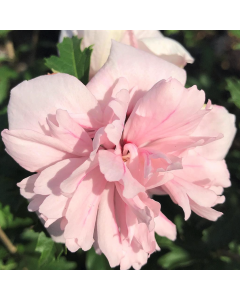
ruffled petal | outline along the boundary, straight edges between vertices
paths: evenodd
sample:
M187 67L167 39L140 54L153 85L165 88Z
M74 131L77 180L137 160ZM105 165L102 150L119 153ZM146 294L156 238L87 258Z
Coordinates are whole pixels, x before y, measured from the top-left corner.
M159 212L159 216L154 219L155 225L155 231L158 235L166 237L169 239L174 241L176 238L177 232L175 224L174 224L161 212Z
M184 86L186 79L186 74L184 70L155 56L145 52L123 44L121 44L113 40L110 55L106 63L90 81L87 85L87 87L96 98L99 99L109 98L111 96L114 84L118 78L123 77L127 79L129 86L129 91L136 86L140 87L132 97L129 105L132 107L132 103L136 103L154 84L163 79L167 79L170 77L177 78Z
M209 114L205 115L196 129L193 134L195 136L203 136L201 135L215 136L219 133L222 133L224 137L220 140L205 146L197 148L198 153L205 157L205 158L217 160L222 160L226 155L231 145L233 140L236 133L235 119L236 119L235 115L229 113L225 108L221 106L213 105L213 108Z
M64 143L55 138L33 131L29 130L9 130L5 129L7 130L2 131L2 136L4 144L5 144L7 153L14 158L14 160L27 170L31 172L39 171L61 160L70 158L76 155L68 153L69 148L65 146Z
M39 175L34 184L34 192L38 194L44 195L48 195L52 194L57 196L61 196L62 192L60 188L61 183L70 177L74 171L86 161L86 158L70 158L72 159L63 160L43 170Z
M98 105L97 101L84 85L76 77L69 75L59 73L51 76L47 75L41 76L31 80L23 82L12 89L8 109L9 129L13 130L18 129L29 129L40 133L44 133L48 132L48 125L46 121L47 116L55 115L57 109L67 110L70 113L78 113L82 114L82 118L79 118L79 124L86 127L90 127L99 128L102 120L102 113L101 109Z
M208 207L204 207L200 206L193 201L190 201L191 209L197 214L202 217L207 219L211 221L215 221L220 217L224 214L220 212L215 210L212 208Z
M34 185L39 175L40 174L34 174L24 179L16 185L20 188L20 191L21 195L27 199L31 199L35 194L34 189Z
M77 239L78 246L85 251L89 250L91 248L94 241L93 237L98 207L101 197L106 185L106 181L103 175L101 174L99 169L94 169L86 175L80 184L78 185L77 189L72 198L67 209L66 216L68 222L65 228L64 235L65 239Z
M52 219L57 219L63 217L68 199L68 198L62 195L58 196L54 195L49 195L49 196L45 198L43 202L40 206L39 209L39 213L40 213L44 214L47 218Z
M68 112L63 110L56 110L56 120L58 124L56 126L54 123L47 119L47 122L49 126L51 136L52 136L63 142L69 149L69 152L75 154L79 156L87 156L92 150L92 141L87 132L69 116Z
M63 194L67 195L71 195L74 193L78 186L89 172L96 168L98 165L98 160L96 159L92 161L88 159L86 160L82 160L80 166L75 169L60 185L60 188Z
M191 213L191 210L189 202L189 198L187 195L186 191L182 188L180 184L173 179L174 180L169 181L161 187L167 194L169 194L174 203L175 203L182 207L183 210L185 215L185 220L186 220L190 217Z
M123 161L121 156L115 155L113 152L104 150L100 150L98 153L100 171L104 174L105 178L107 181L112 182L121 180L124 175L126 169Z
M116 220L114 203L115 199L115 188L113 183L108 183L106 186L104 191L101 196L101 200L99 204L97 221L96 228L97 241L99 249L101 249L101 251L108 259L109 263L112 268L120 264L121 259L123 255L121 240L118 225ZM124 211L121 211L120 214L124 214Z
M202 109L205 99L205 95L203 91L199 91L195 86L189 89L185 89L180 82L175 79L170 79L168 80L163 80L156 84L144 96L136 105L125 126L123 136L125 143L133 143L138 146L142 146L161 138L167 138L171 136L182 135L188 135L194 131L203 117L210 110L208 105L206 109Z

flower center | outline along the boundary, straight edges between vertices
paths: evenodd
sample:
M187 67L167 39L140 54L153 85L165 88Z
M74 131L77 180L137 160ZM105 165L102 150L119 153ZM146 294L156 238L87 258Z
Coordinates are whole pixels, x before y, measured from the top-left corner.
M130 158L130 153L129 151L126 155L122 156L122 160L125 162L127 162Z

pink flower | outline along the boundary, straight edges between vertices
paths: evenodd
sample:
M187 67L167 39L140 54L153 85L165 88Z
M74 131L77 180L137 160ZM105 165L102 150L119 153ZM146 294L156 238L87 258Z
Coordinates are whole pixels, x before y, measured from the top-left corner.
M60 36L60 41L62 41L64 37L71 37L76 34L79 38L83 38L81 46L82 49L94 45L91 59L90 72L90 79L102 67L107 60L110 52L111 44L112 39L117 41L140 49L149 53L151 53L180 67L184 67L188 63L193 63L194 60L187 50L179 43L172 39L165 37L157 30L62 30Z
M159 203L149 198L148 193L160 187L165 193L167 184L178 185L184 181L189 197L198 193L200 189L198 185L207 173L211 182L205 182L201 192L205 196L204 203L210 202L209 206L216 204L220 192L218 187L228 185L226 168L221 161L231 143L235 130L232 116L224 109L224 114L216 112L217 117L213 119L214 110L210 102L204 107L205 95L195 87L184 89L186 77L185 71L153 55L113 41L109 59L103 67L92 79L86 87L74 77L64 74L58 74L51 76L42 76L32 80L23 82L12 90L8 110L10 130L3 130L2 135L8 153L25 169L37 173L25 179L18 184L24 197L30 200L29 209L38 213L55 241L64 242L70 251L87 250L94 246L97 252L105 254L112 268L120 264L121 269L127 269L132 266L137 269L147 262L148 256L159 248L155 240L154 232L174 240L176 236L176 228L161 212ZM178 175L182 168L188 168L188 159L193 153L202 157L204 166L200 168L200 179L185 177ZM218 167L221 172L215 172L210 162L204 162L213 158L220 162ZM222 131L217 130L216 122L227 122L221 130L229 134L223 139ZM205 191L216 191L216 203ZM221 147L220 152L212 153L217 150L211 147L214 143ZM191 199L200 206L204 206L199 199ZM179 200L172 199L180 205Z

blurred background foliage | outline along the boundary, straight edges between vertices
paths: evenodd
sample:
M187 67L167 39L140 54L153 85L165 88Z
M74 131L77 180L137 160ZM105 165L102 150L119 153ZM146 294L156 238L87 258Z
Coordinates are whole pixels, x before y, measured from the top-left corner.
M176 224L178 231L176 242L157 236L156 238L162 250L150 256L147 264L141 269L240 269L240 202L239 198L240 186L240 140L238 132L226 159L231 175L232 186L225 190L226 202L215 207L225 214L216 222L212 222L199 217L193 213L188 221L184 221L182 209L171 202L168 196L155 197L161 204L163 213ZM53 242L35 214L27 211L27 200L20 196L17 183L30 174L20 167L6 154L2 141L0 141L0 226L2 231L0 242L0 270L19 269L23 270L32 269L83 269L96 270L111 269L104 255L96 255L93 249L87 252L81 251L74 253L68 252L64 245ZM237 117L236 124L238 130L240 125L240 31L191 31L167 30L162 33L180 42L191 54L196 59L193 65L188 64L185 68L187 72L187 87L194 85L205 91L207 99L211 99L213 103L224 106ZM0 131L8 127L7 116L7 106L11 89L21 82L51 72L44 64L44 58L57 54L56 46L60 31L0 31Z

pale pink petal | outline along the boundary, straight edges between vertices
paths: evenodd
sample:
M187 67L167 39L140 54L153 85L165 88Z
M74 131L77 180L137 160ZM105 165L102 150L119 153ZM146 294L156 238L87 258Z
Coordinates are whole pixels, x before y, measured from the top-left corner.
M53 194L58 196L62 194L60 187L61 183L65 180L69 178L74 171L86 161L86 158L73 158L69 159L63 160L43 170L39 175L39 176L35 182L34 192L38 194L45 195Z
M109 126L110 132L112 128L114 133L114 125L110 124L109 125L108 125L105 127L101 127L101 128L97 130L93 139L93 150L90 155L90 159L93 160L94 160L98 150L100 146L102 146L106 149L112 149L114 148L114 144L111 142L109 140L107 136L106 129L107 126ZM114 136L114 134L112 135Z
M67 239L76 239L79 246L85 251L89 250L91 248L94 241L93 236L95 225L98 207L101 197L106 185L106 181L103 175L101 174L99 169L97 168L88 173L79 185L70 202L66 213L66 217L68 222L65 228L64 237Z
M141 193L138 195L142 202L153 212L153 216L156 217L159 215L160 208L160 204L156 201L148 197L147 193Z
M138 146L144 146L145 144L161 138L179 135L186 135L192 132L197 126L205 114L208 113L208 110L201 110L205 100L205 96L203 91L199 91L195 86L189 89L185 89L180 82L175 79L168 80L163 80L156 84L144 96L136 105L125 126L123 137L126 142L131 142Z
M64 227L62 225L64 218L60 218L51 224L47 229L48 232L51 236L53 240L54 241L58 243L65 243L64 232Z
M211 186L209 189L213 190L217 195L221 195L223 193L224 189L223 187L219 186Z
M124 175L126 167L125 166L121 156L116 155L113 151L107 150L109 151L104 150L100 150L98 153L99 164L100 170L104 175L106 180L110 182L119 181Z
M74 252L76 252L80 247L77 242L77 239L71 238L73 239L66 239L66 240L65 244L69 251Z
M145 189L143 185L142 185L133 177L128 169L129 168L125 168L124 176L122 178L119 182L118 185L122 191L124 197L128 198L132 198L136 196L138 193L146 191L145 190Z
M123 130L124 126L122 122L119 120L115 120L110 124L108 124L105 128L104 132L105 132L108 139L113 145L117 145L119 143ZM106 144L104 143L103 145L105 146Z
M108 98L112 93L113 85L119 77L125 77L129 84L129 90L136 86L139 86L139 90L132 96L131 102L135 103L155 84L160 80L172 77L178 79L183 84L185 84L186 78L186 74L184 70L155 56L145 52L123 44L121 44L113 40L110 55L106 63L90 81L86 86L97 99L101 99Z
M35 194L34 189L34 185L39 175L40 174L35 174L33 175L28 177L24 179L16 185L20 188L20 191L21 195L27 199L31 199Z
M40 206L43 202L45 200L46 196L40 195L35 195L30 202L28 206L28 210L31 212L38 211L38 210Z
M235 135L236 134L235 117L234 115L229 113L225 108L221 106L213 105L212 111L208 114L204 116L204 117L192 135L197 136L203 136L201 135L215 136L219 133L222 133L224 137L220 140L212 143L206 146L197 148L198 153L205 157L205 158L217 160L222 160L226 155L231 145Z
M125 77L121 77L116 80L116 81L113 86L112 93L108 98L99 99L98 103L102 106L103 114L103 119L105 124L110 123L113 116L115 115L121 120L124 122L126 114L127 109L129 104L130 98L129 90L128 86L128 82Z
M117 182L116 185L117 191L123 201L132 209L138 220L138 223L144 223L148 226L149 230L153 230L154 228L154 216L153 212L149 209L149 207L145 205L145 204L141 199L141 194L132 198L126 198L123 196L123 192L120 185Z
M203 186L208 185L214 185L218 186L229 187L231 184L229 179L230 177L226 164L224 160L219 161L209 160L199 155L194 151L190 150L187 155L183 157L183 170L177 170L173 173L180 177L186 181L192 182Z
M196 184L191 184L193 183L184 180L176 176L174 178L174 184L180 186L181 186L181 188L189 197L191 199L199 205L202 206L206 207L210 207L214 205L216 203L217 199L217 195L211 190L200 186Z
M118 191L116 187L114 193L114 202L116 221L119 229L120 239L121 237L121 242L124 246L125 244L129 245L129 243L128 239L129 235L128 228L126 220L126 213L127 205L123 200Z
M134 210L129 205L125 205L125 211L126 225L128 233L127 240L127 241L130 245L131 243L136 231L136 226L138 223L138 219L136 215Z
M44 225L45 228L49 228L49 226L50 226L58 219L50 219L46 220L46 221Z
M157 170L148 178L144 178L144 163L143 159L141 155L139 155L139 149L133 144L129 143L124 145L123 151L123 155L130 158L128 160L126 163L127 168L129 169L131 173L134 178L148 189L161 185L170 180L174 177L171 173L159 172L161 171ZM169 167L164 165L160 167L167 169ZM157 168L160 168L159 163ZM170 156L171 158L172 160L172 156ZM155 162L154 165L155 167Z
M118 145L123 132L124 124L125 119L129 101L129 93L127 90L123 89L116 94L116 98L112 99L108 104L104 111L104 122L106 126L99 129L96 133L93 140L93 152L91 153L91 157L95 157L94 156L100 144L107 149L114 148L114 145Z
M129 209L127 205L123 201L118 192L115 195L115 206L116 218L120 232L121 241L124 255L121 260L120 267L122 269L129 269L131 266L136 269L140 269L142 265L146 264L149 254L143 250L141 245L137 241L135 237L131 237L134 232L132 232L132 227L136 224L134 222L133 226L128 222L131 220L126 220L126 213Z
M138 48L138 42L133 30L125 30L123 37L121 39L121 43L128 45L131 45L133 47Z
M9 130L5 129L2 133L3 142L5 143L7 153L11 156L24 168L31 172L35 172L47 167L63 159L74 157L74 155L67 152L68 150L66 146L60 141L55 138L33 131L29 130Z
M149 257L148 253L145 252L135 238L134 238L130 246L126 246L124 247L125 255L121 260L120 265L120 269L123 270L128 269L132 266L134 267L132 268L139 270L143 265L147 263L148 255Z
M148 253L150 254L156 251L156 243L154 233L154 231L149 231L149 230L146 224L142 223L141 223L137 225L135 229L135 235L134 235L139 244L141 245L143 250Z
M63 193L67 195L70 195L75 192L76 189L83 179L85 178L86 174L98 166L98 160L96 159L92 161L88 159L89 160L82 160L82 162L79 158L79 162L81 163L79 167L78 167L60 184L60 188Z
M144 148L140 148L139 150L139 154L140 158L144 165L141 171L144 175L144 186L148 185L147 182L151 181L150 185L154 184L153 180L159 179L159 186L162 181L166 181L167 180L162 177L164 176L164 172L173 170L182 169L182 158L177 157L173 155L167 155L167 156L160 152L155 150L153 152L150 148L151 153Z
M159 216L154 219L155 225L155 231L158 235L167 237L169 239L174 241L176 239L177 233L176 227L163 213L159 211Z
M212 176L212 185L220 186L225 187L230 187L231 185L230 178L230 174L227 168L227 166L225 160L217 161L209 160L211 161L206 162L206 169L209 175L211 174Z
M45 198L43 202L40 206L39 208L39 212L45 215L47 218L52 219L57 219L62 217L65 210L66 205L68 200L68 198L62 195L57 196L55 195L49 195L49 196Z
M215 205L224 203L226 199L225 196L221 195L223 196L218 196L217 199L216 203L215 204Z
M154 152L158 153L159 152L168 154L169 153L173 153L177 155L188 149L195 148L201 146L201 147L208 144L216 141L223 138L223 136L220 132L217 136L177 136L179 135L158 139L142 147L145 150L154 153ZM169 155L166 157L170 157Z
M115 189L114 184L108 183L106 186L104 191L101 196L101 200L99 205L98 212L96 228L96 232L98 245L102 252L107 258L111 267L113 268L119 264L123 254L120 236L118 226L116 221L114 203L115 194Z
M61 141L69 148L69 152L75 154L79 156L84 156L88 155L92 150L92 141L87 132L69 116L68 112L63 110L56 110L56 121L59 123L56 125L49 120L47 120L48 126L49 124L50 132L51 136L55 137Z
M213 209L209 207L204 207L200 206L193 201L190 201L191 209L197 214L202 217L212 221L216 221L219 217L223 215L224 214L220 212Z
M129 170L131 174L136 180L142 184L144 184L144 179L143 172L141 171L143 167L139 159L138 146L137 148L134 144L128 143L129 144L125 144L123 148L123 156L128 156L129 158L126 163L126 165Z
M146 190L153 189L156 187L158 187L165 184L167 182L173 179L174 177L174 175L170 172L156 172L146 181L144 185L146 189Z
M105 122L110 123L114 120L120 120L123 125L126 117L126 114L128 107L130 99L130 96L128 90L124 89L121 89L116 95L116 97L111 100L105 110L104 113ZM108 114L105 113L108 112Z
M175 203L182 207L183 210L185 215L185 220L187 220L190 216L191 215L191 211L189 202L189 198L186 193L186 192L178 182L177 183L174 179L170 181L169 181L162 186L163 190L168 194L169 194L174 203Z
M79 120L80 124L87 126L98 128L102 117L102 111L98 106L97 101L84 85L76 78L70 75L58 73L50 76L48 75L41 76L31 80L22 82L12 90L8 108L9 126L10 129L29 129L41 133L48 131L48 126L46 122L46 118L51 115L55 115L57 109L67 110L70 113L82 113L84 117L83 121Z

